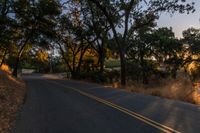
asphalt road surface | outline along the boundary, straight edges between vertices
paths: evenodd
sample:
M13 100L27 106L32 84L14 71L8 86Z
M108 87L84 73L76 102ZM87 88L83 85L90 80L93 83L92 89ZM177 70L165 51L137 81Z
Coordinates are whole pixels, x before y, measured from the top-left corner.
M28 88L28 93L24 104L17 117L16 124L13 129L13 133L158 133L163 132L176 133L180 132L191 133L200 133L200 107L190 104L177 101L169 100L151 96L126 92L122 90L118 90L93 84L75 81L43 78L41 75L33 75L31 76L24 76L24 80L26 81Z

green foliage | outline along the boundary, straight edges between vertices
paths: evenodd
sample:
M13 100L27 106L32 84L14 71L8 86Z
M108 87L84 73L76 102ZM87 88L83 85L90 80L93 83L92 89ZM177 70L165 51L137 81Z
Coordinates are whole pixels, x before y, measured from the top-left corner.
M142 68L139 61L138 61L131 60L127 62L127 75L129 78L130 79L134 81L137 80L135 81L139 81L143 80L144 76L143 78L144 74L146 78L151 78L153 76L158 76L156 75L160 73L159 72L157 68L157 65L155 61L147 60L144 61L145 66L146 67ZM144 70L145 68L145 72Z
M106 70L105 73L104 79L105 78L107 82L112 83L120 80L120 71L118 70L112 69L114 70Z
M183 32L184 39L180 41L175 37L171 28L155 28L157 20L161 12L168 12L172 14L176 12L183 13L189 13L194 11L194 3L189 3L184 0L176 0L172 1L164 0L152 0L148 1L134 0L122 0L112 1L104 0L100 1L96 0L70 0L66 2L55 0L0 0L0 61L6 60L9 65L15 69L13 73L17 74L18 66L38 69L41 72L47 72L52 67L55 72L62 72L66 70L70 71L74 77L88 78L91 80L99 82L105 80L109 82L118 81L121 77L121 83L125 85L127 75L130 80L143 80L143 83L148 83L148 79L154 76L161 77L168 76L169 71L175 77L178 70L182 67L194 60L193 56L196 55L195 61L199 61L200 45L200 33L199 29L191 28ZM59 57L55 59L43 51L48 50L56 49L63 60ZM166 68L165 72L160 70L161 66ZM104 66L110 69L112 71L105 71ZM188 48L184 48L183 43L187 43ZM115 59L105 61L106 57ZM121 68L120 72L116 69ZM185 57L186 52L188 57ZM37 53L41 50L43 52Z
M18 35L20 39L17 40L20 41L26 40L32 44L36 44L40 46L47 47L48 47L46 41L48 38L45 37L52 37L53 35L52 31L55 25L56 25L55 21L55 17L61 13L61 9L60 5L57 1L53 0L49 0L31 1L24 2L23 0L16 0L13 5L13 9L15 12L16 19L17 25Z
M134 81L137 80L137 82L140 78L141 80L141 72L142 70L139 64L139 62L133 61L127 61L127 77L132 80Z
M189 4L184 1L180 0L182 1L177 0L172 2L173 1L162 1L158 0L146 1L144 2L139 0L137 1L132 0L130 1L110 1L104 0L102 1L92 0L85 1L94 5L94 8L101 11L103 17L104 16L105 17L111 28L113 35L113 40L115 41L115 45L119 54L120 54L121 76L121 84L124 85L126 84L126 62L125 55L130 46L130 40L136 37L131 35L135 35L140 29L147 29L151 27L155 26L155 20L159 18L160 11L161 12L169 12L173 13L179 11L179 13L184 13L186 10L188 14L191 10L193 13L193 7L194 3ZM120 28L122 32L122 34L120 34L116 31ZM143 47L139 48L143 50ZM143 7L145 4L145 8Z
M89 80L94 82L101 83L102 82L101 77L101 73L100 75L99 71L92 71L86 72L88 71L84 71L80 73L80 78L85 80Z
M184 36L183 42L187 44L188 44L189 50L190 53L195 54L199 54L200 52L200 29L190 28L184 31L183 32L183 38Z
M112 69L113 68L120 67L120 60L118 59L113 59L111 60L106 60L105 63L105 67L107 68L111 68Z
M49 0L31 1L17 0L13 2L12 11L13 9L14 15L15 25L12 27L14 28L16 33L14 39L15 39L15 43L17 50L17 54L14 65L13 71L13 75L17 77L17 71L22 57L25 52L26 47L27 45L31 45L37 48L42 47L43 49L48 48L50 47L49 42L50 44L50 41L53 37L53 32L56 25L55 20L57 15L58 16L61 12L61 7L59 2L55 0Z
M181 51L182 49L183 44L177 39L176 39L172 30L172 28L168 29L169 28L159 28L159 29L154 31L152 36L153 38L154 43L155 53L158 53L158 56L163 56L163 58L167 56L173 56L177 54L177 52Z
M83 71L80 73L80 77L79 78L81 79L88 80L99 83L104 83L104 82L108 83L112 83L120 80L120 71L116 70L110 70L112 71L105 70L103 74L103 76L101 72L97 71Z

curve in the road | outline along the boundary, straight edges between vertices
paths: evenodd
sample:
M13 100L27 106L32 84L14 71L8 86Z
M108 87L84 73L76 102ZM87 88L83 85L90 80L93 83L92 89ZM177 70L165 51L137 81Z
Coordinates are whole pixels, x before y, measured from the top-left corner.
M162 131L166 133L180 133L180 132L176 130L162 124L150 119L139 114L133 111L127 109L118 105L108 101L100 98L98 97L85 92L70 86L67 86L63 84L52 81L45 80L48 82L56 84L63 87L67 87L67 88L72 90L82 95L90 98L101 103L113 108L122 112L143 122L149 125Z

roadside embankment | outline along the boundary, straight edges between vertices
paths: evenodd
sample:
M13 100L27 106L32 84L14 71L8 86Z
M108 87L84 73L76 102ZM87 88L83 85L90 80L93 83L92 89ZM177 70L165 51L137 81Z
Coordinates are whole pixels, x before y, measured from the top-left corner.
M0 133L8 133L14 122L15 117L18 110L23 102L26 92L26 88L25 84L22 80L14 78L9 74L7 72L3 71L0 70Z

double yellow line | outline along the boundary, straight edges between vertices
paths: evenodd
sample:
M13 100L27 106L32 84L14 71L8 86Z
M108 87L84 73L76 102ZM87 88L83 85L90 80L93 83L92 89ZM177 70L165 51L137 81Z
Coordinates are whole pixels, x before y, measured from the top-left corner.
M58 85L59 85L63 87L67 87L67 88L79 93L80 94L82 95L90 98L101 103L111 107L124 113L141 121L149 125L166 133L182 133L176 130L159 123L155 121L141 115L137 113L120 106L108 101L95 96L80 90L69 86L67 86L63 84L58 83L54 81L52 81L50 82ZM46 80L49 82L51 81Z

